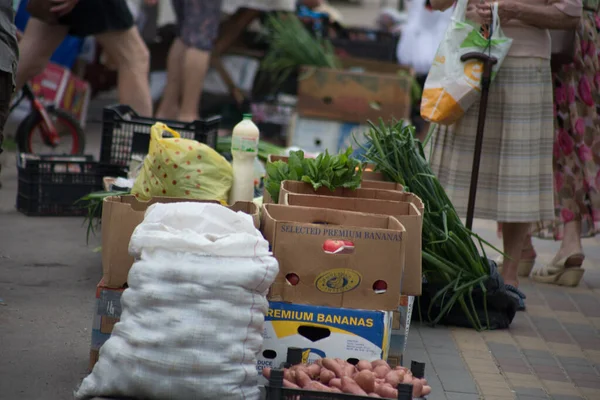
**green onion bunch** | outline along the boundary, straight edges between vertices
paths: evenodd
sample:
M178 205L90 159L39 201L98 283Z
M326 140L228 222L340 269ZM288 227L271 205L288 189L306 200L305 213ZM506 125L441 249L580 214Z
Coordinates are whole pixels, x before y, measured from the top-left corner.
M378 125L372 124L366 135L366 143L361 146L365 152L364 156L367 162L371 163L390 180L401 184L408 190L421 198L426 206L423 218L422 243L423 273L428 283L440 289L432 299L427 315L429 322L437 323L458 304L474 328L478 330L489 328L489 321L485 299L486 288L485 284L489 276L489 269L483 244L493 247L464 226L455 209L440 183L433 173L425 157L422 144L415 136L415 129L401 121L394 121L388 126L382 120ZM479 287L483 293L486 321L480 321L473 299L473 291ZM430 315L434 304L441 304L441 312L437 315Z

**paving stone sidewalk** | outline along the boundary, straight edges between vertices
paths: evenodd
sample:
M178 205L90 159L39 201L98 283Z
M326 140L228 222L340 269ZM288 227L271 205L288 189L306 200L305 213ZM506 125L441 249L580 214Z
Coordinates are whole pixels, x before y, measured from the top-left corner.
M465 329L413 325L409 334L405 363L413 359L427 363L426 375L432 386L431 400L513 399L530 400L540 399L571 400L579 399L600 400L600 240L596 238L583 241L586 255L584 279L578 288L557 287L535 283L527 279L522 281L521 287L527 296L527 312L518 312L509 330L481 332ZM535 244L540 264L549 262L560 245L556 242L536 240ZM475 230L495 245L501 245L495 234L495 224L476 220Z

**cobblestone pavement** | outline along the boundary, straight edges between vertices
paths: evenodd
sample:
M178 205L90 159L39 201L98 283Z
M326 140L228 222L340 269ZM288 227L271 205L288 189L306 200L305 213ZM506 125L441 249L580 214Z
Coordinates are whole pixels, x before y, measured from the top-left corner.
M527 311L517 313L510 329L478 333L473 330L441 327L413 326L409 335L405 364L412 359L427 362L427 377L432 386L431 400L512 399L532 400L539 399L572 400L579 399L600 400L600 239L585 239L584 246L586 255L584 279L578 288L562 288L535 283L526 279L520 284L527 297ZM557 242L536 240L535 244L538 252L538 264L550 261L558 247ZM483 221L476 221L475 230L496 245L500 244L495 235L495 224Z

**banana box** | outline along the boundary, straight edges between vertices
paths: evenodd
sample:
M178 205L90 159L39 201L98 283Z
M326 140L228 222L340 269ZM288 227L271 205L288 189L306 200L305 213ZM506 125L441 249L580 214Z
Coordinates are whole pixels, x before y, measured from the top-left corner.
M258 354L257 368L259 372L265 367L278 368L286 359L288 347L298 347L303 349L303 362L311 363L320 358L341 358L345 360L368 360L385 359L388 355L392 324L392 312L369 310L365 310L294 304L279 302L270 302L265 321L262 351Z

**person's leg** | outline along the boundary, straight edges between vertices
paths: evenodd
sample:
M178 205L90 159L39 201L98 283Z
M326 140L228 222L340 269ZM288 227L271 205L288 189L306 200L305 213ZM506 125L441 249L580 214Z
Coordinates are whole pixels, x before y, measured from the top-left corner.
M156 119L177 119L179 116L183 79L182 81L183 69L183 64L186 48L180 39L176 38L170 48L167 61L167 81L160 104L156 113Z
M528 223L512 223L502 222L502 232L504 252L509 258L504 259L502 274L505 284L518 287L518 267L521 257L524 244L531 225Z
M192 121L199 118L199 107L202 89L204 85L204 80L209 67L212 47L218 33L220 18L221 1L215 0L194 0L186 3L185 12L185 18L182 22L181 35L182 42L186 46L183 65L183 80L181 106L178 119L182 121Z
M31 17L28 22L19 45L19 60L16 78L16 91L19 91L25 83L43 71L54 52L67 35L68 27L60 25L50 25Z
M152 102L149 84L149 51L139 33L138 29L134 26L126 30L109 32L96 35L97 40L112 60L117 64L118 74L118 90L120 103L131 106L137 113L143 116L152 117Z
M555 258L558 260L568 257L574 254L583 254L581 239L581 220L573 220L564 224L564 230L563 232L564 236L561 242L560 248Z
M165 88L162 95L161 101L156 112L156 118L161 119L177 119L179 116L183 83L182 74L186 48L181 39L182 25L185 18L185 4L184 0L171 0L171 4L175 13L177 21L177 37L172 44L169 50L167 61L167 80Z

